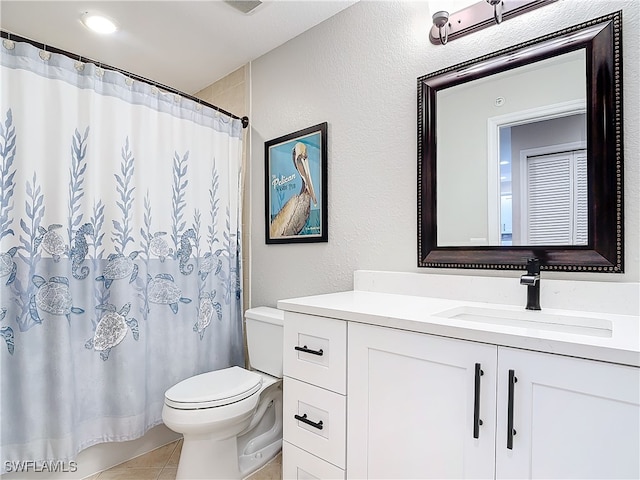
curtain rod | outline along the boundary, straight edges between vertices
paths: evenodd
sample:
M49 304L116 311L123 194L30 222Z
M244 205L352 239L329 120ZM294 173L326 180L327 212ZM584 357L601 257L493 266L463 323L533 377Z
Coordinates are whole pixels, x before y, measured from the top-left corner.
M2 30L0 30L0 37L9 40L28 43L37 48L54 53L65 55L76 61L82 61L86 63L93 63L104 69L116 71L135 80L143 82L159 88L170 93L176 94L200 104L204 105L233 118L241 120L243 128L247 128L249 124L249 118L246 116L240 117L229 112L217 106L175 89L146 78L106 64L63 50Z

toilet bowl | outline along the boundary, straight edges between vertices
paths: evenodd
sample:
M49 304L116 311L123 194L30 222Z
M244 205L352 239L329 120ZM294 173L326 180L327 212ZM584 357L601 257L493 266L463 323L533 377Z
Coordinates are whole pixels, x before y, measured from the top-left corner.
M252 371L236 366L205 373L183 380L166 391L162 415L165 425L172 430L182 434L184 438L176 479L180 480L211 479L240 479L246 477L269 461L282 449L282 346L283 312L266 306L248 310L245 314L249 357Z

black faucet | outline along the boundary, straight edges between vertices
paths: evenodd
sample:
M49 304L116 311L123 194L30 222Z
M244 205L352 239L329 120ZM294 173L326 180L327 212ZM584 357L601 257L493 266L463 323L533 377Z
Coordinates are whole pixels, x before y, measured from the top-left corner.
M531 310L541 310L540 303L540 260L536 258L527 259L527 274L520 276L520 285L527 285L527 300L526 309Z

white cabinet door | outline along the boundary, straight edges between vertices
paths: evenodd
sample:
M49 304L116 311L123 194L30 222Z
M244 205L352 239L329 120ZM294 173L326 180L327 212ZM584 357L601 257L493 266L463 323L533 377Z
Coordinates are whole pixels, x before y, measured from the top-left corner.
M498 382L496 452L496 478L560 478L601 479L640 478L640 369L636 368L593 361L500 347L498 351ZM517 381L511 381L513 434L511 448L506 448L509 437L509 371Z
M494 478L495 455L495 378L497 347L488 345L354 323L348 323L348 363L349 367L347 411L347 478L354 479ZM485 375L480 376L476 402L476 362ZM474 411L478 411L478 438L474 438Z

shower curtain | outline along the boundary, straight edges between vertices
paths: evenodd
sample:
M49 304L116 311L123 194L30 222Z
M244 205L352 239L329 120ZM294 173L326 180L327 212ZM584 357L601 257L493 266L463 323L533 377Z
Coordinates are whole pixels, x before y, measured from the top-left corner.
M0 49L0 273L1 453L3 471L13 462L71 461L79 451L97 443L135 439L160 422L165 389L194 374L244 363L241 311L240 192L242 121L113 71L35 48L27 43L4 40Z

